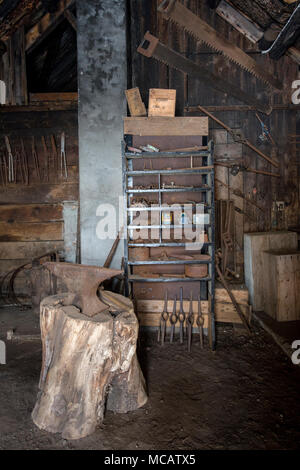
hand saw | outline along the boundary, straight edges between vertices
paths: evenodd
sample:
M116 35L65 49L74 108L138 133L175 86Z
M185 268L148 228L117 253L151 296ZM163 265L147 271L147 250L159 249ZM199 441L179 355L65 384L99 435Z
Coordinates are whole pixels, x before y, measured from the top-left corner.
M158 9L167 19L181 27L197 40L203 42L213 49L221 53L244 69L252 74L258 79L279 90L282 90L282 84L274 76L270 74L263 68L251 57L238 47L219 34L217 31L177 0L163 0Z
M232 96L252 107L266 114L270 114L272 110L271 105L262 103L255 98L250 96L246 93L236 86L224 80L220 77L214 74L202 65L197 64L159 42L159 39L147 32L145 35L143 40L137 50L138 52L147 57L153 57L158 60L167 65L200 80L201 80L214 89Z

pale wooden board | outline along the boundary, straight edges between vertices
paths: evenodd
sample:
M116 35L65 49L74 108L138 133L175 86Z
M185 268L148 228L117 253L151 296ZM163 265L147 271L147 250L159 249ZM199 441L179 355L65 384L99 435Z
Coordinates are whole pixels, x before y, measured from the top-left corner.
M40 242L0 242L0 260L16 260L31 259L53 251L60 251L64 249L64 245L63 241L44 241Z
M215 313L215 317L217 322L231 323L236 323L240 324L242 323L232 304L228 303L216 303ZM141 326L149 326L158 327L160 323L161 317L161 312L142 312L137 310ZM208 302L206 301L201 302L202 307L202 311L204 319L204 328L208 328ZM245 305L241 305L241 308L246 317L249 318L249 307ZM195 315L194 323L194 327L197 328L196 321L197 315ZM184 312L189 312L186 309L184 303ZM170 326L170 322L167 320L167 326ZM195 312L196 314L198 311L198 306ZM194 310L194 304L193 307Z
M173 117L175 116L176 96L176 90L164 89L150 89L149 93L148 116L162 116Z
M63 240L63 222L37 223L23 223L20 222L16 223L0 223L0 242L17 241L40 241L47 240L45 241L56 240Z
M124 134L129 134L143 136L208 136L208 117L124 117Z
M264 303L266 313L278 321L291 321L300 320L299 297L299 288L300 256L300 252L287 251L279 250L264 252L264 259L269 269L270 274L264 283L265 289Z
M0 205L0 221L7 222L12 222L16 221L25 222L34 222L59 221L63 219L63 208L61 204L28 204L12 205L9 204L5 205Z
M250 296L250 301L255 311L264 310L264 278L267 273L265 273L263 252L272 249L285 249L285 248L294 250L297 249L298 243L297 232L279 231L275 232L257 232L244 234L244 250L245 272L245 282L249 290Z

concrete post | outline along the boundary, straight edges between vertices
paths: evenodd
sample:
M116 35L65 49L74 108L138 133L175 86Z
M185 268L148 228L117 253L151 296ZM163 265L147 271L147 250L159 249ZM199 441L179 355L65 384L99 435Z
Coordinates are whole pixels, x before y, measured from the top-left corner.
M125 0L86 0L77 3L79 104L78 112L79 120L79 165L80 187L80 220L81 260L82 264L103 265L119 228L119 198L122 194L122 165L120 144L123 133L123 118L126 110L125 93L127 76ZM95 230L102 231L101 218L103 214L109 225L108 239L100 240ZM121 242L111 267L120 268L123 246ZM110 214L109 207L101 207L102 203L111 205L114 210Z

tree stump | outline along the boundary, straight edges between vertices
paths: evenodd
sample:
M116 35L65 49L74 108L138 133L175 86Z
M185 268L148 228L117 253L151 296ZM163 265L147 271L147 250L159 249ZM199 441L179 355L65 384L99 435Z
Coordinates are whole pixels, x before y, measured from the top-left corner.
M40 311L41 333L43 348L43 356L37 401L31 416L34 422L40 429L55 433L61 433L64 439L78 439L93 433L95 429L103 420L105 408L118 413L125 413L143 406L147 400L144 379L136 355L136 345L138 334L138 323L131 300L119 295L102 291L101 300L108 305L107 309L92 317L85 316L74 304L76 294L70 293L49 296L42 301Z

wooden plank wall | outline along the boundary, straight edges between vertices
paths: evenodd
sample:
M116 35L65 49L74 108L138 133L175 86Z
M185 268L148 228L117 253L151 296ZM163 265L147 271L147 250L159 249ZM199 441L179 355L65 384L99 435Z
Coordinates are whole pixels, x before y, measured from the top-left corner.
M63 201L78 201L78 148L77 125L77 111L73 111L37 112L0 112L0 154L2 165L4 156L8 162L4 138L6 134L9 138L14 157L20 149L20 139L23 139L28 160L29 172L29 185L24 184L19 172L16 182L4 185L1 179L0 184L0 277L5 273L19 266L28 262L33 258L48 252L64 249L64 243ZM54 136L59 158L60 154L60 136L63 131L66 136L66 154L68 169L68 180L61 176L60 171L51 167L48 182L45 172L47 159L43 147L41 137L44 136L49 154L51 153L51 135ZM29 294L30 288L28 273L24 272L18 276L16 284L16 292L20 294ZM31 148L31 144L33 135L35 140L36 152L38 157L41 174L41 181L36 172Z
M246 195L265 208L265 212L260 211L237 197L231 197L240 209L249 213L250 218L236 213L236 239L237 261L240 272L243 267L243 233L275 229L283 229L299 224L299 175L297 171L295 146L290 145L289 134L296 134L296 120L297 112L290 109L275 109L270 116L260 115L276 142L278 148L272 149L270 143L260 143L261 126L253 111L225 110L221 107L244 104L235 99L214 91L203 83L191 78L156 61L142 56L136 50L147 30L158 37L165 44L194 61L207 67L213 72L240 87L251 95L265 101L271 96L272 105L291 105L292 81L297 79L298 67L289 57L285 57L276 62L255 52L255 45L250 42L221 18L208 8L207 3L194 0L183 0L186 6L217 29L221 34L246 51L259 63L281 79L285 88L283 94L269 89L253 76L206 46L198 43L190 36L175 25L163 19L157 9L162 0L150 0L146 1L130 0L130 14L131 62L129 86L139 87L144 102L148 103L148 88L177 88L176 116L199 115L190 109L200 104L204 106L216 106L213 114L234 129L241 129L246 137L263 152L278 159L280 166L281 179L245 172L232 177L226 169L218 170L219 178L233 187L242 190ZM247 147L233 142L226 132L222 132L224 141L217 142L216 156L240 160L244 165L259 170L278 171ZM272 212L272 204L274 200L286 202L284 215ZM216 130L221 130L220 126L210 121L210 137L216 137ZM217 197L221 199L228 197L228 191L217 187Z

